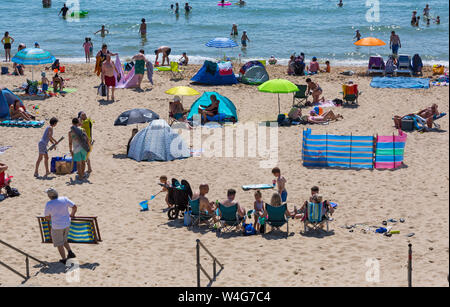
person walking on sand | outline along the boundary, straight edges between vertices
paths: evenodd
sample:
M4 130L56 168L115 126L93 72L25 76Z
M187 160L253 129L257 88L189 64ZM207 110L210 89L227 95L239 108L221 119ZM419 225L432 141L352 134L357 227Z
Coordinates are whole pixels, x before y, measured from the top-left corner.
M135 67L135 74L138 78L138 83L137 88L141 89L141 84L144 77L145 69L146 66L148 62L144 54L145 53L143 49L141 49L138 54L137 54L131 59L135 61L134 69Z
M60 263L66 264L67 259L74 258L76 257L71 248L68 242L68 235L71 223L71 218L74 218L77 211L77 207L71 200L66 197L59 197L57 192L54 188L50 188L45 191L47 194L50 200L46 203L44 213L45 219L50 222L51 220L51 236L54 247L56 247L61 257ZM69 208L71 208L71 212L69 215ZM65 250L67 250L67 256L66 258Z
M5 52L5 62L11 61L11 47L14 42L14 40L13 38L9 36L9 32L5 32L4 36L1 41L3 43Z
M106 34L109 34L109 29L108 31L105 27L105 25L102 25L101 29L95 32L94 35L95 35L100 32L100 33L102 40L102 44L103 42L103 41L106 36Z
M89 119L84 111L80 111L78 114L78 118L80 122L81 126L81 127L85 132L88 138L90 148L87 154L86 165L87 163L88 168L87 173L92 173L91 161L90 160L90 155L92 151L93 144L94 142L92 138L92 127L94 122L90 117Z
M90 149L88 138L84 130L79 127L80 125L78 118L73 118L72 122L72 126L68 134L69 140L69 150L73 160L76 164L77 168L77 172L78 174L76 179L79 180L85 179L85 166L88 153Z
M105 62L103 62L102 67L102 82L109 88L107 89L111 88L111 100L113 101L115 100L114 95L115 88L116 84L116 79L114 73L115 70L118 75L120 74L111 59L111 55L107 53ZM107 99L109 102L109 89L107 92Z
M54 117L50 119L49 125L45 130L43 135L38 145L39 154L35 167L34 177L39 177L39 173L38 172L41 161L44 159L44 166L45 164L46 173L44 177L47 177L50 173L48 163L48 152L47 148L49 141L53 144L57 144L57 142L53 137L53 132L58 122L57 118Z
M395 55L399 54L398 53L398 49L402 47L401 44L401 42L399 36L394 32L396 31L392 31L391 33L390 40L390 48L392 49L392 53Z
M153 52L156 54L155 62L155 66L159 66L158 60L160 52L162 55L162 62L161 66L164 66L165 61L167 60L167 65L170 65L169 56L171 52L171 48L167 46L161 46Z

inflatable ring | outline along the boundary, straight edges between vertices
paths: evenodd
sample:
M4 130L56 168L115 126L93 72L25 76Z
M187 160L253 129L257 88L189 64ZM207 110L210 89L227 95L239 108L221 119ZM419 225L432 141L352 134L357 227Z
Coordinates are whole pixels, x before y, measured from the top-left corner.
M220 3L222 2L220 2L216 5L221 6L229 6L233 3L229 2Z
M90 12L86 11L82 10L84 11L76 11L72 12L70 16L73 17L77 16L76 15L77 13L79 17L84 17Z

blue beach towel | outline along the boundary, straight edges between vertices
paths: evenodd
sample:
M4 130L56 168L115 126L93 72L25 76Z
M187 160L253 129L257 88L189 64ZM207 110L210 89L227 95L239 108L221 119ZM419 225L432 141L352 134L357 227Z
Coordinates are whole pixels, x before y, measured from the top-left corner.
M429 85L430 79L426 78L422 78L400 77L373 77L371 83L370 82L371 87L378 88L396 88L417 89L428 89Z

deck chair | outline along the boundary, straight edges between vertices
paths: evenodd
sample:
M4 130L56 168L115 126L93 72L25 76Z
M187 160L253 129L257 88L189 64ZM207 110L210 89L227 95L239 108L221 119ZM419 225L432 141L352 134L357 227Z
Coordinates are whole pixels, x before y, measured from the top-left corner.
M237 228L243 220L243 217L240 217L238 213L238 208L236 204L232 206L228 207L224 206L223 204L219 203L219 207L220 217L221 227L219 231L219 236L222 231L222 227L224 231L230 231Z
M402 74L407 74L411 76L412 76L412 70L411 61L411 57L407 55L399 55L397 64L397 68L395 71L395 75Z
M328 218L328 214L323 203L323 202L318 204L316 203L309 202L306 206L305 215L303 220L304 226L304 231L306 234L310 225L313 230L319 229L325 222L326 226L327 232L329 231Z
M343 95L343 99L345 104L358 105L358 99L359 95L363 92L358 91L358 85L356 84L343 84L342 87L343 91L341 92Z
M286 238L288 238L289 234L289 227L288 218L285 217L285 213L287 209L287 204L283 204L282 206L276 207L272 206L268 204L265 204L267 213L268 216L266 221L264 222L266 223L272 227L271 232L275 229L279 229L285 224L287 225Z
M184 71L179 69L179 64L176 62L170 62L170 70L174 79L184 79L184 75L183 73Z
M175 122L179 122L184 123L183 121L179 121L181 120L175 118L173 114L170 111L169 113L169 118L168 122L169 126L172 126ZM187 115L190 111L191 110L185 110L183 113L183 115ZM184 121L186 122L188 121Z
M305 106L308 104L308 96L306 92L307 90L307 85L300 85L296 84L297 88L298 86L299 91L293 93L293 104L292 106L300 107Z
M204 212L200 212L200 201L199 199L193 200L189 198L190 213L189 213L191 217L191 222L192 220L190 227L194 227L195 226L199 227L201 222L202 223L206 223L208 227L212 227L211 219L212 220L213 219L213 215L208 214Z
M368 68L367 73L368 75L375 74L380 74L385 75L385 64L383 58L378 56L371 56L369 60Z
M71 219L71 224L69 229L68 238L68 243L97 244L102 241L97 221L97 217L75 217ZM43 243L52 243L51 232L51 222L47 221L42 215L37 217L38 220L42 242Z

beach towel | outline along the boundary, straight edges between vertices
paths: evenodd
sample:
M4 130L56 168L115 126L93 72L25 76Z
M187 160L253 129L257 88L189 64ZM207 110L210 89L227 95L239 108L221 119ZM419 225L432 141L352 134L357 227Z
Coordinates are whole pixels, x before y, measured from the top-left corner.
M251 184L249 185L243 185L242 188L244 191L253 190L270 189L272 189L274 186L270 184Z
M119 74L115 71L114 70L114 75L117 81L116 86L116 88L134 88L138 86L138 78L135 74L135 67L133 66L131 70L126 75L123 69L123 67L119 58L119 56L116 56L115 66ZM153 69L151 73L152 75L153 73Z
M153 73L153 65L149 60L149 63L148 61L146 65L147 71L147 76L149 81L153 86L153 79L152 81Z
M0 120L0 126L11 127L17 127L36 128L40 128L44 126L45 122L46 121L33 121L15 120Z
M428 89L429 87L430 79L426 78L422 78L400 77L374 77L370 83L371 87L378 88L394 88L417 89Z
M326 101L313 103L313 106L328 107L336 107L335 101L334 103L332 100L328 100Z
M13 146L0 146L0 154L2 154L8 149L12 147Z

